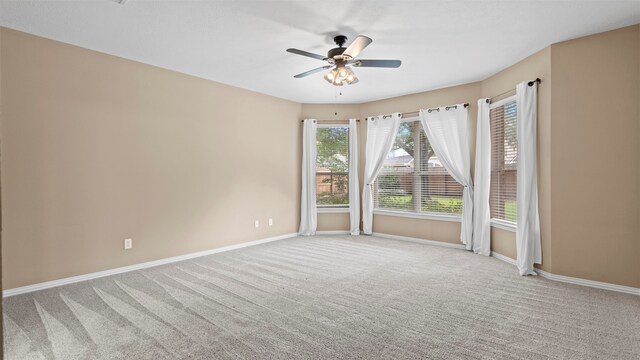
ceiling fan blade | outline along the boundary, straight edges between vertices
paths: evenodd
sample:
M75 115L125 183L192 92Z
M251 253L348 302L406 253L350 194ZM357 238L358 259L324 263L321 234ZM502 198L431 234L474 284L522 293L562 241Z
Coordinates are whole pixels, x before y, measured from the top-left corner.
M370 60L360 59L358 60L354 60L352 64L356 67L370 67L391 68L398 68L401 64L401 60Z
M328 65L324 66L317 68L301 73L294 76L294 78L302 78L320 71L333 67L333 65Z
M296 54L313 58L321 60L325 60L327 58L326 57L321 55L312 53L305 51L292 48L290 48L285 51Z
M359 35L347 48L343 53L343 55L346 55L352 58L354 58L372 42L371 38L365 36Z

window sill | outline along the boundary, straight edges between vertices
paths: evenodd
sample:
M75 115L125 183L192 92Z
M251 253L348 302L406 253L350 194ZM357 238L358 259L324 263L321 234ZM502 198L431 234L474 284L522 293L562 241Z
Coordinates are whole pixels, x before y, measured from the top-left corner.
M320 207L319 207L317 207L317 212L318 214L325 213L349 213L350 211L349 207L343 208Z
M516 224L514 223L498 219L493 219L493 217L490 221L490 225L497 228L508 231L515 232L516 232Z
M442 221L461 222L461 216L455 215L449 215L429 213L423 213L407 212L387 210L374 209L373 213L376 215L393 216L409 218L422 219Z

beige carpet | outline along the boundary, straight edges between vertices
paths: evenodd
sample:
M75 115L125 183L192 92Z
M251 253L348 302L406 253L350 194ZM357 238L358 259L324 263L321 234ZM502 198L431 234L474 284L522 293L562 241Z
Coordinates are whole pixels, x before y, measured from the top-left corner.
M520 277L514 267L493 258L482 257L465 251L371 237L319 236L310 238L294 238L153 268L8 298L4 300L5 359L16 359L381 359L640 359L640 297L554 282L538 277Z

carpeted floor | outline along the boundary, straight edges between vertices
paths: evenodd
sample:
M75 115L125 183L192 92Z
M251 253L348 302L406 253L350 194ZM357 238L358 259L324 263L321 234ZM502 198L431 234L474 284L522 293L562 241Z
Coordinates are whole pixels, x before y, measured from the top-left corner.
M443 359L640 359L640 297L554 282L538 277L520 277L514 267L500 261L459 250L372 237L318 236L310 238L294 238L153 268L8 298L4 300L5 359Z

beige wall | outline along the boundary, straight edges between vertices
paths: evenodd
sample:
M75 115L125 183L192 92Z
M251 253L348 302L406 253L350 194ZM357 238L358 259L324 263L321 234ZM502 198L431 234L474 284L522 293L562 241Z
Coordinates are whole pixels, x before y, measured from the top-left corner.
M300 118L338 119L359 118L360 176L362 188L367 116L465 102L469 103L472 160L475 143L476 100L513 89L518 82L540 77L538 108L539 199L544 271L640 288L640 26L635 26L553 45L480 82L361 104L297 104L4 29L1 44L2 95L2 165L5 288L126 265L296 231L299 223L301 140ZM374 232L459 243L460 223L374 215ZM515 233L493 228L492 250L515 258ZM348 230L348 214L318 214L318 230ZM134 237L134 249L126 252L121 249L123 237ZM256 218L264 224L269 216L275 219L274 227L252 228ZM616 174L613 185L607 172L593 172L594 163ZM263 109L260 120L251 120L252 111L246 109Z
M551 268L551 211L550 207L551 195L550 167L551 119L551 93L552 79L550 67L550 49L548 47L482 81L481 98L493 98L492 102L515 94L515 91L496 97L495 96L514 89L517 83L538 78L542 80L538 87L538 129L537 133L538 177L539 207L543 261L541 268L549 272ZM512 258L516 258L515 232L492 228L491 234L492 250Z
M520 81L540 76L538 106L538 157L539 203L543 257L542 269L557 274L635 287L640 287L640 41L640 25L625 28L555 44L506 69L482 82L482 97L489 97L507 90ZM492 250L515 259L515 234L499 229L492 229Z
M317 231L350 231L350 218L349 213L319 213L317 220Z
M279 99L2 28L1 60L2 78L2 203L4 288L11 288L295 232L299 222L300 127L301 105ZM133 250L123 251L123 239L133 237ZM272 227L266 226L268 217L275 219ZM261 228L254 228L255 219L261 220Z
M360 119L360 104L302 104L302 118L311 118L323 120L344 120L352 118ZM329 83L327 86L331 86Z
M553 79L552 104L551 180L552 188L552 272L559 274L636 287L640 286L640 27L638 25L551 45L551 74Z

